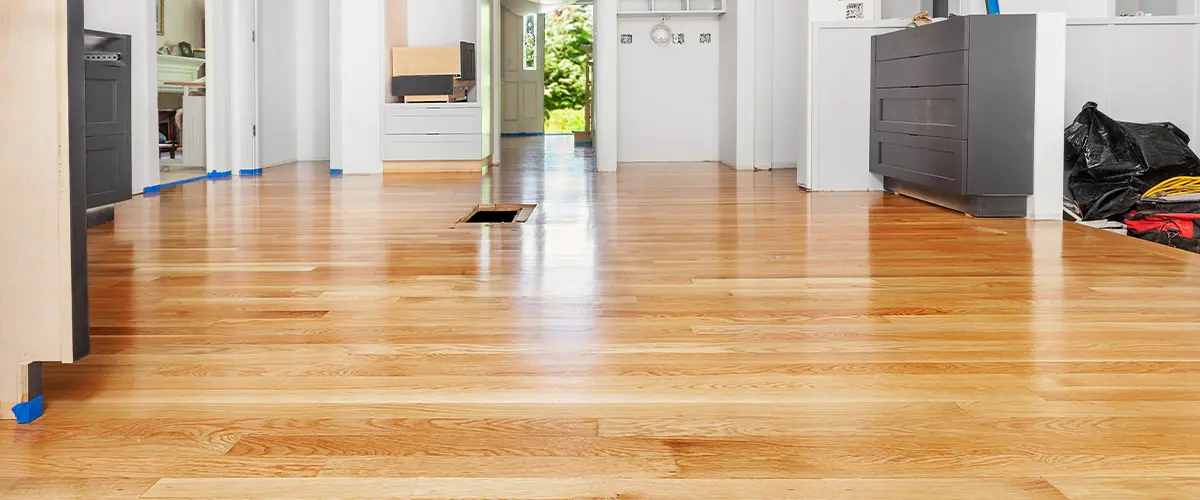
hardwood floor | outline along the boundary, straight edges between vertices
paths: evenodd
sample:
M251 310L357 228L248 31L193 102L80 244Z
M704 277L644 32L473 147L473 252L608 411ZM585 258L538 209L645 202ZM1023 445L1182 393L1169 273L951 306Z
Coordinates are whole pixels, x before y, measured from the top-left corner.
M183 185L118 206L116 223L90 231L93 355L73 366L46 366L47 416L28 426L0 420L0 498L353 498L1082 499L1200 499L1200 257L1068 224L971 219L903 198L875 193L805 193L794 187L794 171L744 173L707 165L631 166L614 175L589 173L590 160L556 143L544 149L526 138L507 143L505 154L517 161L484 177L455 174L329 177L318 164L268 170L262 177ZM479 203L538 203L531 221L517 226L452 226Z

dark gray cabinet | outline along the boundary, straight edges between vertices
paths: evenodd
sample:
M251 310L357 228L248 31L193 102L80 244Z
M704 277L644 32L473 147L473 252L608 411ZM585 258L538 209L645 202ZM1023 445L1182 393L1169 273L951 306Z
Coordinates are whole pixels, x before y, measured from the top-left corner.
M1035 15L958 16L935 24L872 37L871 172L884 176L886 189L937 203L975 216L992 217L1025 217L1027 199L1033 193L1036 30Z
M85 148L87 206L89 209L109 205L130 199L132 194L131 119L131 74L129 64L130 36L89 30L84 36L86 49L84 68L85 80L84 84L86 129Z

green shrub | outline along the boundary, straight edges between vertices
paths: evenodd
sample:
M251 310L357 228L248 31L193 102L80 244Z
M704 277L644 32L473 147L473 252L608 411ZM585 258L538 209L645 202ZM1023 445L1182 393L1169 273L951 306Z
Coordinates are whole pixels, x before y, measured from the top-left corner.
M586 59L585 47L591 45L593 28L592 11L591 6L568 6L546 15L545 63L545 86L544 101L546 117L549 121L552 111L570 109L581 110L585 102L585 78L584 67Z
M549 134L562 133L568 133L576 131L584 130L584 112L580 109L558 109L549 112L545 122L545 133Z

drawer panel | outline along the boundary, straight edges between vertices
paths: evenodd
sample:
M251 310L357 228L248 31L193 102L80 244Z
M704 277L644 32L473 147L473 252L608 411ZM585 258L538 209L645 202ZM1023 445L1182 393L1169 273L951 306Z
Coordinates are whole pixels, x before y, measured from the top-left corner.
M872 137L871 152L871 172L933 188L946 193L961 194L964 186L963 179L966 166L966 142L961 140L917 136L879 132L875 132Z
M482 158L482 134L452 134L448 135L384 135L382 141L383 161L437 161L460 160L478 160Z
M913 29L905 29L873 37L876 45L876 60L881 61L905 58L937 53L964 50L969 48L967 32L968 23L965 17L957 17Z
M947 86L940 87L878 89L873 92L872 109L873 129L878 131L955 139L967 139L968 86Z
M481 110L476 107L448 107L403 105L405 106L385 106L383 128L384 134L392 135L401 134L481 134L482 130Z
M876 62L875 67L874 80L876 88L912 87L948 85L966 85L968 81L968 51L954 51L908 58Z

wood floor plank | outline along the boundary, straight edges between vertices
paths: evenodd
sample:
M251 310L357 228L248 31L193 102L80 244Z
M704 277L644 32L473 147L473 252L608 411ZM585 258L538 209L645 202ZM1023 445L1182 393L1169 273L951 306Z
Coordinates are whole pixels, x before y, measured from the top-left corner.
M0 420L0 498L463 498L1034 499L1195 498L1200 459L1200 338L1192 334L1200 299L1187 294L1200 279L1200 256L1063 223L973 219L887 193L806 193L788 171L746 172L703 164L624 166L619 176L594 172L594 159L562 137L505 140L505 166L480 176L328 176L326 163L278 166L255 178L183 185L118 205L115 222L88 231L92 354L72 365L45 365L46 416L29 426ZM519 225L452 225L479 203L538 203L531 220Z
M1055 478L1050 480L1051 484L1071 500L1081 499L1090 500L1126 500L1131 499L1154 500L1175 500L1193 498L1200 498L1200 478L1088 478Z
M139 499L158 480L137 478L130 479L120 478L91 479L41 477L13 480L8 490L0 486L0 498L25 499L40 498L70 500L132 500ZM4 484L4 480L0 480L0 485Z
M757 500L834 498L872 500L882 498L905 500L936 498L948 500L972 500L982 498L1000 498L1026 500L1062 500L1066 498L1044 481L1036 479L961 480L803 480L690 480L684 479L638 480L564 479L553 480L444 478L420 478L413 493L413 499L454 498L498 498L549 499L574 498L627 498L650 499L705 498Z
M160 480L141 497L145 499L250 498L258 499L297 500L342 498L351 499L409 499L417 483L415 478L375 478L367 479L345 478L261 479L182 479L168 478Z
M515 477L524 478L560 478L564 476L575 478L669 478L678 474L678 468L673 459L665 456L597 456L583 457L561 456L546 457L538 456L427 456L355 456L331 457L320 473L321 477L434 477L487 478Z

